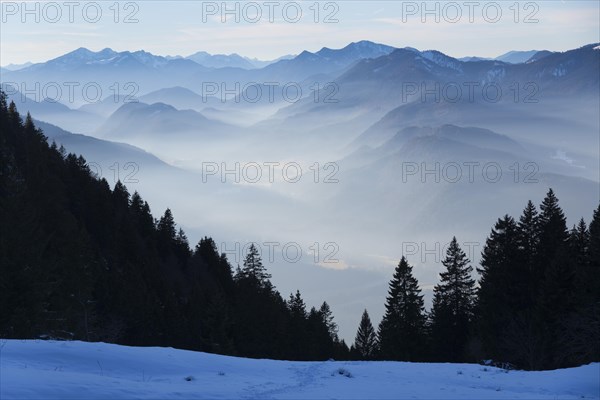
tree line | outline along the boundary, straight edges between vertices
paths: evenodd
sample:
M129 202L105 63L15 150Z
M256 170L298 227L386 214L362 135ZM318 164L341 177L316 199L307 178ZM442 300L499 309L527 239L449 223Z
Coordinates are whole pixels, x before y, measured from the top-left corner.
M354 343L350 349L339 335L328 303L308 309L299 291L286 299L276 290L255 246L251 247L242 264L234 270L224 254L219 254L213 238L205 237L192 247L182 229L178 228L169 208L158 220L152 216L149 204L136 192L132 194L119 181L112 190L106 180L95 177L83 157L70 154L48 141L29 115L23 120L14 103L7 104L5 93L0 94L0 337L72 339L142 346L166 346L247 357L302 360L344 359L463 362L490 359L529 369L555 368L599 360L600 300L600 206L588 228L583 220L569 231L555 195L550 189L538 211L530 201L518 221L506 215L494 225L483 251L478 284L473 277L473 268L454 237L449 247L430 311L426 312L420 287L406 258L401 259L390 282L385 314L376 331L365 309Z
M420 287L406 258L402 257L389 284L384 314L377 331L373 328L368 312L364 311L351 352L352 358L413 361L474 362L488 360L507 366L535 370L574 366L600 360L600 205L595 211L589 228L583 219L569 230L565 216L551 188L538 209L530 200L518 220L508 215L497 220L483 248L480 266L476 268L479 278L477 283L473 277L473 267L454 237L441 264L445 267L434 290L431 310L426 312Z

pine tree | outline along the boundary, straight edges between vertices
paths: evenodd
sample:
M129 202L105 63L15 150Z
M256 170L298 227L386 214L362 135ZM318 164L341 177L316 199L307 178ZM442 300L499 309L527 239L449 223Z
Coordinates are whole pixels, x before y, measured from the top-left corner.
M434 294L431 318L431 324L434 358L452 362L459 362L465 360L465 352L470 333L475 301L475 281L471 278L472 268L469 264L469 260L461 249L455 236L450 243L445 259L441 263L446 267L446 271L440 273L440 283L434 287Z
M126 187L122 184L120 180L118 180L113 191L113 197L117 207L121 207L124 209L128 209L130 202L130 196L128 191Z
M291 294L287 304L291 314L292 318L295 318L299 320L303 320L307 318L306 304L302 298L299 290L297 290L296 294Z
M538 255L540 239L540 219L537 209L530 199L519 219L517 227L518 261L519 265L518 280L512 286L512 300L515 304L510 321L504 328L504 338L499 343L500 347L504 348L500 357L502 361L509 361L526 368L532 369L539 368L542 350L541 339L541 333L543 329L539 320L537 306L541 284L541 280L538 266Z
M413 361L423 359L426 344L425 327L426 318L424 312L424 303L418 283L412 274L412 268L404 257L402 257L389 284L389 289L385 307L386 309L384 316L379 326L378 337L380 349L380 357L386 359Z
M588 261L587 262L588 273L586 274L589 278L588 280L587 290L590 294L590 302L600 303L600 204L594 212L592 220L589 225L589 242L587 254Z
M22 125L22 119L17 109L15 104L14 101L11 101L8 108L8 116L7 114L9 124L14 128L20 128Z
M143 238L147 239L152 236L155 232L155 228L153 219L150 210L148 203L143 200L139 193L136 190L131 197L130 204L130 209L139 228L141 234Z
M568 238L568 233L565 216L559 205L559 200L550 188L540 207L540 212L538 221L539 225L539 241L536 253L537 259L537 269L536 274L541 277L544 277L547 270L554 261L556 261L556 256L564 256Z
M28 111L26 117L24 124L24 129L26 133L38 136L43 139L46 140L46 138L39 129L36 128L34 124L33 119Z
M350 354L350 350L346 343L344 339L342 339L334 343L334 358L337 360L346 360L350 359L351 355Z
M257 249L253 243L251 245L243 263L243 267L238 271L237 280L242 279L256 284L259 288L271 290L272 288L270 281L271 276L263 265L262 260Z
M189 246L189 242L187 236L181 227L179 229L175 238L175 254L179 260L179 264L182 266L185 266L192 253Z
M334 318L330 307L327 302L323 302L319 310L323 320L327 328L329 335L333 341L338 341L338 329L337 325L333 320Z
M583 219L570 231L568 243L569 247L569 260L573 265L575 272L574 290L576 299L573 309L568 311L566 316L561 319L559 326L558 344L560 349L559 360L563 360L565 366L576 366L600 360L600 344L597 338L600 327L600 301L596 301L600 298L598 282L598 270L591 265L591 244L592 236L591 232L592 224L597 222L592 221L589 231ZM593 217L598 217L596 211Z
M377 352L377 337L368 313L365 308L355 338L354 349L362 360L370 360L374 358Z
M529 200L519 220L518 225L517 237L520 255L519 257L523 265L521 279L523 289L521 295L523 302L520 306L525 309L530 309L536 300L537 294L539 287L535 278L537 253L540 238L539 219L537 209L531 200Z
M311 307L306 320L306 327L307 344L303 351L305 352L308 359L317 360L317 359L324 360L330 358L333 354L333 342L329 334L328 329L323 314L314 307Z
M578 288L577 292L578 302L583 303L588 302L592 297L588 280L594 280L593 276L589 276L590 267L588 266L589 260L590 234L583 218L582 217L578 224L573 226L569 234L568 244L569 250L569 260L573 265L575 272L575 284Z
M174 241L176 238L176 227L172 212L168 207L164 214L160 219L157 225L157 230L161 236L165 240L169 240Z
M216 243L211 237L203 237L196 246L194 252L194 258L200 258L206 267L216 279L218 283L227 294L232 294L233 288L233 279L231 267L224 253L219 255Z
M567 316L575 310L575 269L573 264L569 259L568 241L569 237L565 216L552 189L549 190L540 207L540 240L537 252L537 264L536 279L540 279L541 283L538 300L536 307L538 323L544 328L540 333L540 340L542 344L541 365L545 368L551 368L563 365L564 359L564 354L559 348L560 337L563 331L562 323Z
M175 239L177 243L189 250L189 242L187 236L181 227L179 229Z
M521 361L511 358L515 353L512 340L506 341L507 334L506 329L512 322L514 317L522 311L522 302L523 290L527 289L521 285L523 275L527 274L520 260L519 243L516 223L512 217L506 215L497 221L487 240L482 253L481 268L476 269L481 275L479 284L477 309L478 319L477 329L485 351L485 357L500 361L516 362Z
M577 264L581 265L587 262L588 255L589 241L589 232L586 224L583 218L581 218L578 224L573 226L570 232L568 241L571 255L575 257Z
M298 289L295 294L291 294L287 303L290 317L287 337L289 345L288 353L291 358L308 360L310 356L307 351L310 347L308 316L305 303L301 296L301 295Z

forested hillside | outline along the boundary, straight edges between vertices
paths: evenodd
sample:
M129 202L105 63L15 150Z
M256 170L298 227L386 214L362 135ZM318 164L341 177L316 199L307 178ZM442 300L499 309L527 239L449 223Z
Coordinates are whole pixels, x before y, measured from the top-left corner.
M550 188L538 211L530 200L518 220L508 215L498 219L485 243L480 267L476 268L480 279L476 282L470 262L454 237L450 243L443 264L445 268L440 274L440 283L435 286L432 309L426 313L420 287L406 259L402 258L390 282L385 314L376 335L364 334L373 330L366 310L358 330L352 354L360 359L382 359L413 361L466 362L488 360L508 368L551 369L578 365L600 360L600 206L595 212L589 228L583 219L568 231L565 217L554 192Z
M299 292L287 302L274 288L257 252L251 251L240 269L234 274L225 256L219 254L214 241L207 236L191 249L184 232L176 226L172 213L167 209L159 220L153 219L149 206L138 193L130 194L120 182L111 190L106 180L94 177L84 159L48 144L42 132L35 127L29 114L23 121L14 104L7 105L5 94L0 94L0 274L0 336L8 338L52 338L102 341L121 344L167 346L254 357L305 359L327 359L345 350L345 345L339 341L329 306L325 303L318 309L307 310Z
M309 311L299 291L285 300L276 289L254 245L234 272L225 255L218 253L214 240L207 236L192 248L183 230L179 229L169 208L158 220L153 217L147 202L118 182L112 190L106 180L95 177L83 158L49 144L28 113L24 121L12 102L8 105L4 93L0 94L0 338L22 338L73 339L143 346L166 346L248 357L301 360L345 359L459 362L478 362L486 359L524 369L548 369L579 365L600 359L600 206L588 226L582 218L570 231L556 194L550 189L538 210L530 200L519 219L507 215L497 220L483 248L481 266L474 268L454 237L447 251L439 283L434 288L433 307L426 312L420 286L407 259L402 257L390 282L385 314L376 330L365 309L354 344L350 350L337 334L337 328L327 302Z

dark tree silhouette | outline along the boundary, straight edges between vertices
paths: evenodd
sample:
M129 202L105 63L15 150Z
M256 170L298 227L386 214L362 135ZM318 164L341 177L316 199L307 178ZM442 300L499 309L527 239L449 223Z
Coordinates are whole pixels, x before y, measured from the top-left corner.
M359 357L364 360L370 360L374 358L377 352L377 337L369 316L367 311L365 308L357 332L353 348Z
M412 274L412 268L404 257L402 257L389 284L389 289L385 307L386 311L379 326L378 336L381 356L386 359L413 361L424 359L426 352L426 337L425 326L426 320L423 297L417 281Z

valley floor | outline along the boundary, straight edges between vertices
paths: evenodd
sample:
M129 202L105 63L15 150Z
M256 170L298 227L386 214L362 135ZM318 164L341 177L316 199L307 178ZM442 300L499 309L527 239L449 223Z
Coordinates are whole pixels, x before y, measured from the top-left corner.
M389 362L294 362L237 358L168 348L150 348L130 347L99 343L7 340L0 342L0 399L127 399L131 398L162 399L230 399L235 398L260 399L466 399L600 399L600 363L575 368L543 372L507 371L474 364L440 364Z

